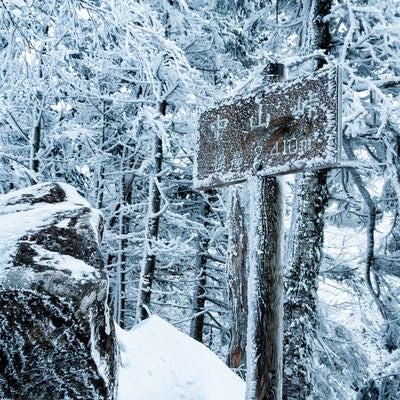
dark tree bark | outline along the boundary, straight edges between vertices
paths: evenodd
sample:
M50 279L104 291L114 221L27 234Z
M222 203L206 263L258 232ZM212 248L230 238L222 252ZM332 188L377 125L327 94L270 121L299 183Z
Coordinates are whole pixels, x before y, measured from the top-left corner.
M149 193L150 201L148 215L148 221L147 234L145 240L145 254L141 274L138 300L136 316L136 321L138 322L149 317L149 311L151 296L151 292L156 266L156 254L154 251L154 245L158 238L160 220L161 202L161 193L159 189L160 179L160 173L162 170L162 162L163 158L162 139L160 136L156 135L154 139L154 175L150 184ZM164 100L160 105L160 114L164 116L166 115L167 102Z
M39 172L39 163L38 154L40 149L41 137L41 117L39 116L33 131L32 149L31 158L31 169L35 172ZM38 112L38 116L40 112L40 110L39 109Z
M118 281L119 283L119 299L120 303L119 308L119 319L118 321L121 327L121 328L125 328L126 316L126 284L127 259L128 241L127 236L130 231L130 216L125 214L122 215L120 231L121 235L120 246L120 257L119 264L120 268ZM132 204L132 189L129 184L128 188L124 183L123 192L124 200L124 204L128 205Z
M200 215L204 222L205 233L199 236L197 255L195 263L195 274L196 284L193 297L192 311L193 315L190 328L190 336L199 341L199 342L203 342L203 337L205 305L207 294L206 290L207 278L207 257L209 241L208 232L208 223L207 221L211 211L211 207L209 202L207 199L203 199L201 204ZM206 191L206 195L212 195L212 191Z
M329 15L332 5L332 0L314 0L313 9L311 13L313 28L314 33L312 47L315 49L321 49L325 50L325 54L328 55L330 54L331 42L331 37L329 29L329 23L324 22L324 17ZM318 69L324 66L327 62L322 58L318 58L314 69Z
M99 171L97 180L96 185L96 206L99 210L103 208L104 193L105 171L105 165L102 161L99 167ZM107 139L106 138L106 132L109 121L108 115L109 111L110 101L103 101L102 108L102 122L103 122L100 139L100 144L99 149L102 155L105 150L104 145Z
M35 115L36 119L32 134L31 147L30 163L30 167L35 173L39 172L39 161L38 154L40 149L42 137L42 107L43 95L41 91L37 91L36 96L38 104L35 108ZM41 67L42 62L42 58L40 55L40 60L39 77L40 81L43 77L42 66Z
M154 245L158 238L160 217L159 213L161 208L161 194L155 180L159 182L158 177L162 167L162 139L158 135L155 139L155 172L150 185L150 201L148 215L149 213L147 232L147 236L145 239L145 256L141 274L139 292L139 296L136 319L138 321L148 318L150 316L149 311L151 296L151 290L153 282L156 265L156 255L154 251Z
M30 167L34 172L39 172L39 161L38 154L41 146L42 136L42 120L43 94L41 90L38 90L36 94L37 105L35 111L35 115L36 119L35 124L33 128L31 144ZM42 81L44 77L43 72L43 55L46 54L46 43L44 43L39 54L39 68L38 75L39 81ZM45 25L43 29L43 34L47 37L49 30L49 26Z

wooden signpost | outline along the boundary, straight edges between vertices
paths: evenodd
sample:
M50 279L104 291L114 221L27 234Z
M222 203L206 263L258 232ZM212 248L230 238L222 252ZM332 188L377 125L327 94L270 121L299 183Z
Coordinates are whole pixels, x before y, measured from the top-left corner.
M207 189L250 180L250 223L248 297L247 381L246 400L282 399L282 327L283 323L282 300L282 246L283 226L282 197L276 175L295 172L307 169L318 169L331 167L339 163L341 143L340 134L340 84L337 70L323 69L312 75L292 81L276 83L246 96L236 97L204 112L199 118L199 133L195 163L194 188Z
M290 81L277 83L247 96L236 97L202 113L199 120L197 157L195 161L195 170L194 187L200 189L221 186L245 181L255 174L262 176L270 176L294 172L306 169L318 169L336 165L340 158L340 140L338 120L338 75L336 69L323 69L313 75Z

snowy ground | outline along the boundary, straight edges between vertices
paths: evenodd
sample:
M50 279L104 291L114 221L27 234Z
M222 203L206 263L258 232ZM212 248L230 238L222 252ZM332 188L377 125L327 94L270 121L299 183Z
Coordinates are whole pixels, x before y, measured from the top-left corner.
M216 355L203 345L181 332L157 316L153 316L126 332L117 326L117 337L120 345L122 365L119 374L119 391L118 400L243 400L245 393L245 383L220 360Z

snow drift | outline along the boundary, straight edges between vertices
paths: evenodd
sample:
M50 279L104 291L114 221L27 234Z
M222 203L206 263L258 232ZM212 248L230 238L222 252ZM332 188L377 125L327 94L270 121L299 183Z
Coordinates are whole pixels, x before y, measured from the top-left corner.
M211 351L203 345L181 332L165 321L156 316L152 316L129 331L125 331L117 326L117 338L120 346L122 362L119 374L119 391L118 400L243 400L245 393L245 383L233 372Z

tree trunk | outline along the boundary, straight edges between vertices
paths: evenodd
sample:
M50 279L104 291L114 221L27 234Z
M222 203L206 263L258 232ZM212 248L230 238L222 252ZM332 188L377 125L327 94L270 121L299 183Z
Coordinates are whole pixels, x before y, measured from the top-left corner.
M98 175L96 185L96 206L99 210L103 208L105 176L105 167L103 158L102 157L100 162ZM106 130L109 123L108 119L109 105L109 101L103 101L102 118L102 122L103 122L100 139L100 144L99 149L102 156L105 152L104 145L106 141Z
M39 172L39 164L38 153L40 149L41 137L41 118L39 114L41 110L38 110L38 119L35 126L33 131L33 135L31 151L31 164L30 168L35 172Z
M201 206L200 215L204 222L204 228L207 233L200 234L195 268L196 280L196 286L194 291L193 304L193 316L190 328L190 336L202 343L203 340L204 316L204 309L206 298L207 268L207 256L209 240L208 233L208 224L207 220L209 216L211 209L209 201L203 198ZM206 195L212 195L212 191L206 191Z
M35 116L36 118L35 125L33 128L31 144L30 164L30 168L35 172L39 172L39 163L38 154L40 149L42 137L42 123L43 101L43 94L41 90L36 91L36 97L38 104L35 110ZM42 83L43 77L43 56L46 52L46 44L44 43L38 56L39 58L38 62L39 64L38 74L39 82ZM47 38L49 26L46 25L43 30L43 32ZM48 82L44 82L44 84L48 84Z
M126 296L126 252L127 242L126 235L129 230L129 221L125 215L121 215L119 222L119 235L122 237L119 241L118 254L116 258L116 269L117 291L118 295L116 299L115 319L122 329L125 327Z
M137 307L136 314L136 323L150 316L150 311L151 290L153 282L156 265L156 255L154 249L155 244L158 238L160 220L161 202L161 193L159 189L160 179L160 174L162 170L163 153L162 138L156 134L154 141L154 174L151 178L149 188L149 202L148 219L144 247L144 259L141 272ZM167 103L164 99L160 104L159 109L160 115L166 116Z
M231 195L228 220L229 239L227 267L228 271L228 284L230 308L232 314L230 332L230 342L227 361L227 365L231 368L236 369L243 378L246 365L247 321L248 310L247 303L247 275L246 271L247 257L247 235L244 210L241 204L240 193L240 189L236 186L231 187Z
M32 134L31 146L30 163L30 167L35 173L39 172L39 160L38 155L40 148L41 144L42 128L42 122L41 124L42 116L42 106L43 96L42 92L38 90L36 94L36 97L39 104L36 107L35 111L35 115L36 119ZM42 79L43 77L42 68L41 63L42 65L42 57L40 56L39 78Z
M285 279L286 300L284 306L285 331L284 336L284 399L307 399L312 395L313 353L313 344L318 330L317 295L318 280L323 244L323 214L327 202L326 171L300 173L296 178L295 201L290 237L289 257Z
M139 290L139 295L136 316L136 323L149 317L150 313L149 308L150 308L151 292L156 265L156 255L154 249L155 244L158 238L161 203L161 194L158 186L159 182L159 174L162 168L162 139L156 135L154 145L154 158L155 162L154 169L154 174L151 178L149 189L149 202L148 219L144 247L144 257L140 279Z

